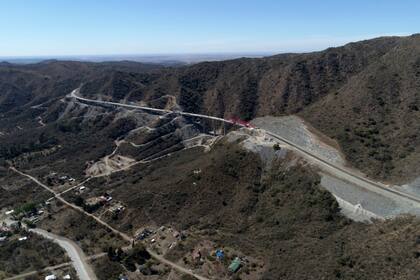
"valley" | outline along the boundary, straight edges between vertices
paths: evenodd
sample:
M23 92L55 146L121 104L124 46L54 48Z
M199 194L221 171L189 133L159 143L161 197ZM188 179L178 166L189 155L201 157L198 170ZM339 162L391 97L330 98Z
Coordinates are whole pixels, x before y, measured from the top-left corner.
M385 279L390 275L398 279L414 279L419 259L419 197L415 184L410 189L406 186L420 175L416 161L418 155L416 110L406 111L402 117L398 111L409 103L415 109L417 81L408 73L400 74L397 87L392 81L380 88L377 72L385 79L400 67L387 63L395 56L410 65L417 57L417 35L401 38L381 38L309 54L291 54L262 58L200 63L189 66L170 67L135 63L86 63L57 61L26 65L0 65L0 144L0 204L3 212L10 212L12 219L24 223L23 232L36 232L50 239L67 241L74 245L63 262L7 275L6 279L45 276L52 271L62 275L75 266L72 276L81 279L180 279ZM390 90L394 97L382 98L381 107L390 114L376 113L377 107L368 112L361 97L354 93L365 86L380 97Z

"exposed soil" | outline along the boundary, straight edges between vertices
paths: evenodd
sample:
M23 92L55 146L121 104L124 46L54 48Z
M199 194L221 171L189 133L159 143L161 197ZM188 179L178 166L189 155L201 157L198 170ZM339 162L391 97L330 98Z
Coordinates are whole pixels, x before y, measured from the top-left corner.
M187 239L179 243L168 253L174 260L189 257L197 242L209 240L222 248L231 248L248 257L262 260L265 268L253 279L370 279L375 276L384 279L410 279L415 276L415 268L418 264L417 252L420 248L416 241L420 224L418 220L411 218L402 218L385 222L378 221L371 225L353 223L341 216L334 198L319 187L319 176L299 161L293 159L293 154L279 156L268 173L263 172L264 168L259 155L242 149L234 141L229 144L223 141L218 143L206 154L199 148L178 152L169 157L120 173L113 174L110 179L99 178L87 183L92 191L89 196L110 192L114 198L124 203L128 208L108 221L125 232L133 233L145 225L171 225L180 230L187 230ZM207 264L194 269L199 272L210 271ZM242 269L240 275L248 270Z

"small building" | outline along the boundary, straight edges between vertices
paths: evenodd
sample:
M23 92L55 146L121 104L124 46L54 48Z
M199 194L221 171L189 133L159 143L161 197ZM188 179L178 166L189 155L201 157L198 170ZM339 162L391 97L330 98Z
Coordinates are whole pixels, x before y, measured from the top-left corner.
M224 259L224 251L220 249L217 249L215 255L216 255L216 259L220 261Z
M112 196L111 196L107 194L100 196L100 199L104 202L109 202L113 199Z
M89 206L94 207L102 205L106 202L106 199L103 197L93 197L89 198L85 200L85 204Z
M21 237L17 240L20 241L25 241L29 238L26 236L22 237Z
M10 215L14 213L15 211L13 209L5 212L6 215Z
M55 280L58 278L53 274L49 275L48 274L45 278L45 280Z
M110 197L110 194L109 193L105 192L102 196L106 198Z
M0 243L3 242L7 241L7 236L4 236L0 237Z
M0 226L0 233L7 233L12 231L13 230L9 227L5 225L1 225L3 226Z
M150 229L145 228L137 237L138 240L143 240L145 239L152 234L152 231L148 230Z
M121 203L117 202L114 202L116 203L109 203L110 207L109 205L108 211L114 214L118 214L124 211L125 209L125 205L124 207Z
M192 257L194 261L199 261L201 259L202 255L201 256L201 251L197 249L198 250L194 250L192 253Z
M173 235L174 238L176 238L180 237L180 233L178 231L174 230L172 235Z
M20 230L21 228L21 222L19 221L14 221L10 223L9 226L12 230Z
M229 271L233 273L237 272L240 269L241 265L241 261L239 257L236 257L231 263L228 268Z
M69 280L71 279L71 276L68 274L62 277L64 278L62 279Z
M32 216L28 218L23 218L22 221L26 223L30 223L34 224L38 222L39 222L40 219L39 216Z
M117 204L113 205L113 206L109 208L109 211L113 213L117 213L117 214L123 211L124 211L125 207L123 205L119 204Z
M179 239L181 240L185 240L187 237L186 231L181 231L180 234Z

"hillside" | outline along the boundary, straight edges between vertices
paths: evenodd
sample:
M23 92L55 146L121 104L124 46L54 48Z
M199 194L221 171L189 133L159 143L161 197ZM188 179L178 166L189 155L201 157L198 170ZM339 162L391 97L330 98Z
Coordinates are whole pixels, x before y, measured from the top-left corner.
M420 159L420 140L418 136L420 132L420 97L419 93L420 85L420 35L402 40L399 44L372 63L365 69L353 77L334 93L326 96L302 112L302 116L322 131L339 141L347 157L353 165L375 177L393 181L412 179L416 175L420 175L420 167L416 164Z
M107 221L126 232L136 232L139 228L163 225L185 231L187 236L186 240L167 253L168 257L174 260L190 255L190 251L201 243L209 241L244 256L260 260L264 267L258 277L246 276L256 270L252 265L240 274L240 279L371 279L375 277L386 280L390 273L398 279L411 279L417 260L416 233L419 229L418 221L408 217L389 222L367 225L351 222L339 214L338 206L333 197L319 186L319 176L302 162L297 160L293 153L284 151L276 156L271 169L267 170L259 156L243 148L240 142L220 141L207 154L198 149L184 150L171 157L142 166L137 166L129 171L112 175L110 179L100 178L90 181L87 185L95 196L106 191L128 208L116 217L104 216ZM400 270L397 262L406 269ZM84 193L83 198L93 195ZM69 200L75 199L73 195L69 195ZM371 258L372 254L376 256L375 262ZM165 251L163 246L158 248ZM201 171L198 175L195 170Z
M416 49L417 37L405 38L382 38L310 54L287 54L260 59L242 59L172 68L126 62L113 64L104 63L50 62L25 66L1 64L0 125L0 205L2 210L19 209L31 202L44 211L37 226L73 240L88 255L108 252L94 262L97 275L104 279L114 278L121 272L128 273L132 279L189 279L155 260L133 259L132 251L120 253L117 259L112 250L128 245L113 231L88 216L94 216L170 260L201 275L218 279L394 279L412 279L416 277L419 258L419 220L413 217L401 217L388 221L375 221L371 224L353 222L342 216L334 196L321 187L319 171L290 149L274 143L254 130L228 128L226 136L215 136L202 120L184 117L177 114L156 115L127 109L86 104L64 96L82 84L81 94L94 98L132 102L225 116L237 115L247 119L268 114L276 115L299 114L320 131L337 140L352 163L375 176L390 179L402 179L396 170L406 162L394 157L388 160L371 158L362 141L352 141L354 137L381 144L378 150L406 149L408 144L415 147L406 157L415 159L417 142L399 142L388 136L377 118L385 113L365 100L370 84L364 84L367 74L378 80L374 84L375 93L381 87L397 92L387 70L382 76L377 72L382 62L393 69L397 66L390 61L398 59L402 66L400 74L404 85L397 93L404 97L400 106L382 105L393 113L385 114L389 122L401 118L400 129L394 133L416 129L417 110L406 111L405 104L414 104L416 81L405 64L418 55ZM38 184L7 168L11 165L34 177L80 209L76 211L56 198L45 204L53 194ZM236 275L229 274L227 267L236 255L242 257L244 265ZM225 249L226 258L220 262L215 260L214 251L219 248ZM416 173L416 165L405 165L407 179ZM154 235L144 239L139 238L146 228L152 230ZM358 153L372 162L359 162ZM198 249L202 255L198 260L192 256ZM358 111L361 120L349 119ZM386 161L394 164L395 168L385 168ZM373 130L361 134L356 128ZM349 138L341 137L342 128ZM357 103L361 110L352 110Z
M146 72L163 67L155 64L144 64L132 62L87 63L68 61L56 61L52 60L34 64L21 64L0 63L0 113L3 117L12 117L20 114L24 114L23 110L31 108L33 114L40 113L43 106L47 106L67 94L83 82L96 79L100 76L112 73L116 71L123 71L130 73Z
M151 74L139 73L114 73L86 83L81 90L83 95L94 98L101 98L134 102L139 101L153 103L169 96L175 97L178 103L185 111L201 113L224 117L239 116L244 119L267 115L276 115L299 114L319 130L338 141L351 165L360 169L368 175L378 179L396 182L406 182L413 179L420 174L418 167L414 164L420 157L418 133L420 128L418 120L420 103L418 95L419 86L420 36L414 35L409 37L387 37L353 43L337 48L331 48L321 52L302 54L284 54L271 57L255 59L239 59L227 61L201 63L190 66L156 71Z

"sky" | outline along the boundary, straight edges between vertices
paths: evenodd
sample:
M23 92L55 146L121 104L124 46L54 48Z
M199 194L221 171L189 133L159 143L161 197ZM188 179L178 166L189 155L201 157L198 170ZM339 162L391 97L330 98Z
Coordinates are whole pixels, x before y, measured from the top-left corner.
M353 41L381 36L397 35L402 36L420 32L420 1L372 0L353 0L349 1L331 0L253 0L103 0L0 0L0 57L21 56L42 56L164 54L209 53L267 53L300 52L319 50Z

